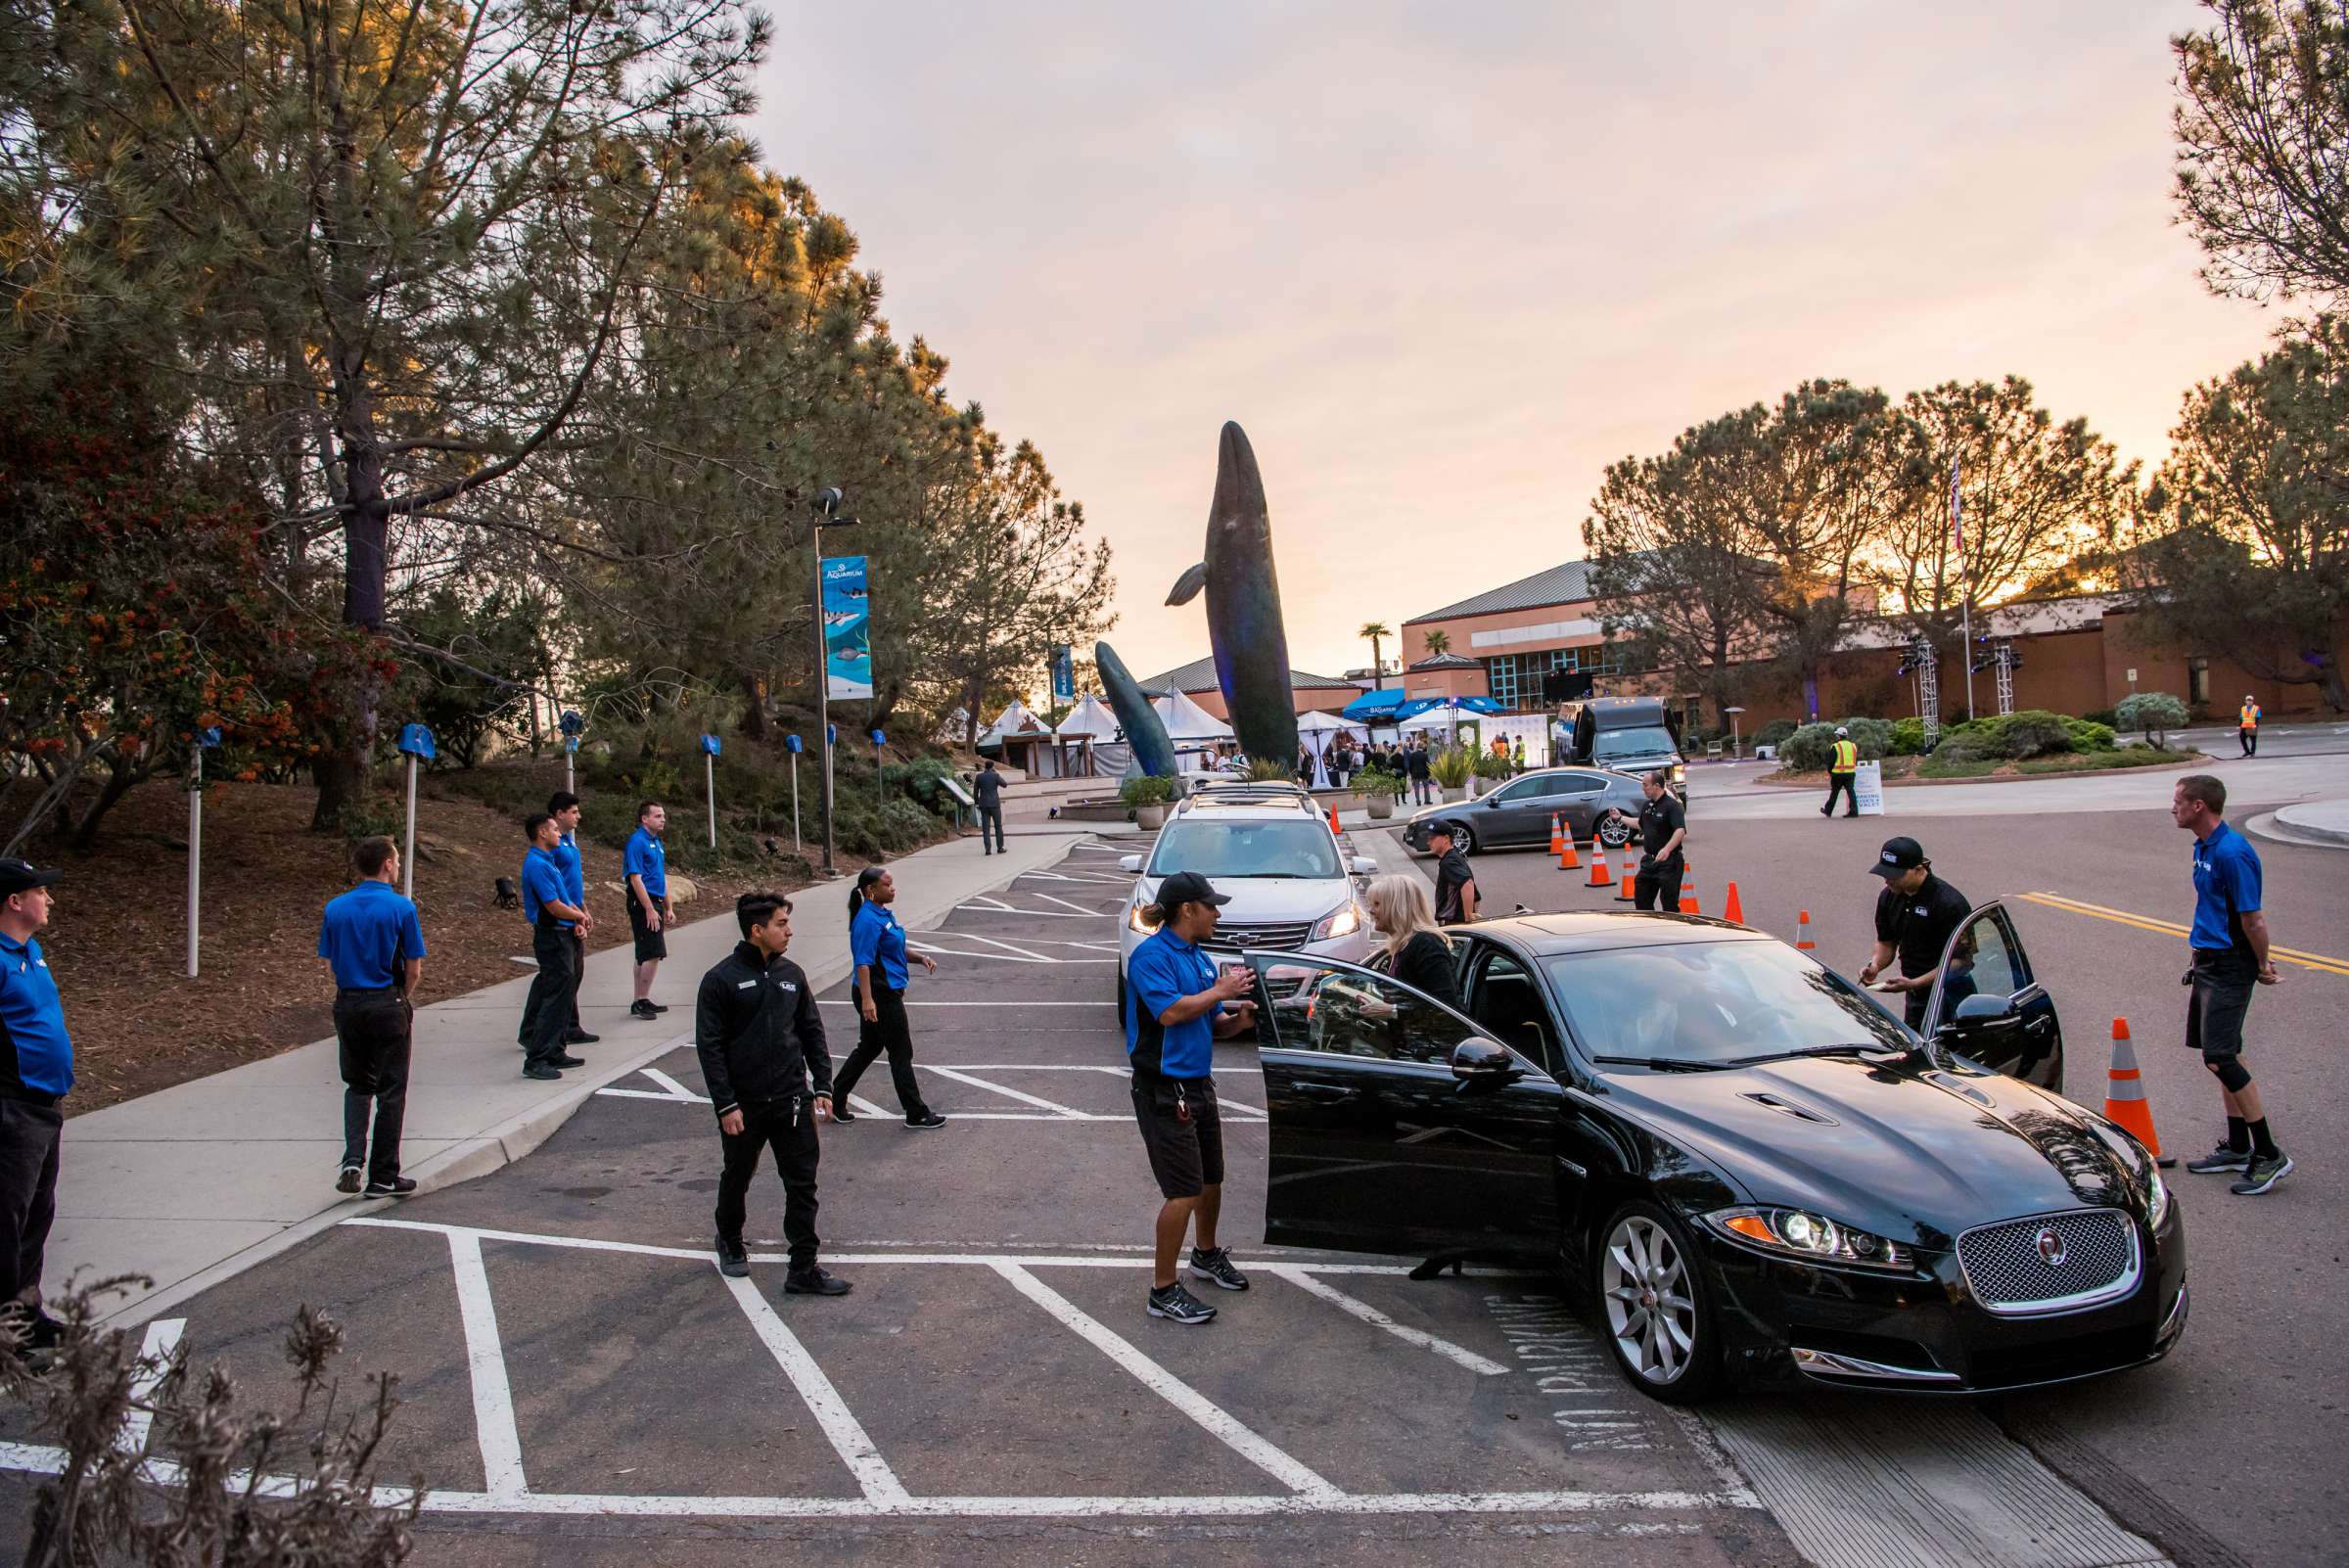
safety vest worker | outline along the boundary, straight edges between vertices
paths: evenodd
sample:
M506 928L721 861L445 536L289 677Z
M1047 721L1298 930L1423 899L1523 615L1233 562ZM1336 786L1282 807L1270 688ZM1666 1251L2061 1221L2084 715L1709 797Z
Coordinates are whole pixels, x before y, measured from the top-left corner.
M1835 742L1830 771L1847 773L1856 771L1858 760L1858 746L1853 742L1846 739Z
M1835 732L1830 764L1830 791L1826 803L1821 808L1821 816L1832 816L1837 800L1840 796L1847 805L1846 816L1857 816L1856 772L1859 760L1859 747L1850 738L1847 727L1838 726Z
M2247 694L2238 712L2238 739L2243 757L2255 756L2257 745L2257 731L2261 709L2253 697Z

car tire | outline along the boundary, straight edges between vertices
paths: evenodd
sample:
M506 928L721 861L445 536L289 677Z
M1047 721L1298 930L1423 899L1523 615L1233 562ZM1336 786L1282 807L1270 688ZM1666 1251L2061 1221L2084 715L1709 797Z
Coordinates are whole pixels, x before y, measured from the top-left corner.
M1722 1383L1720 1344L1709 1278L1687 1228L1658 1205L1643 1199L1624 1203L1604 1222L1589 1252L1591 1296L1600 1334L1627 1381L1645 1395L1666 1404L1692 1407L1718 1394Z
M1478 853L1479 847L1474 827L1464 820L1454 818L1457 829L1454 835L1454 845L1465 854L1473 854Z
M1621 849L1629 844L1633 836L1634 829L1618 817L1609 817L1601 820L1596 831L1599 841L1609 849Z

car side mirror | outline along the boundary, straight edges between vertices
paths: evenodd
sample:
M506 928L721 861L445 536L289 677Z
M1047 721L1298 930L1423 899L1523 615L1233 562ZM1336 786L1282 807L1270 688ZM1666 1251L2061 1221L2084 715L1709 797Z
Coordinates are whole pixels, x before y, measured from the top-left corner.
M1995 1032L2013 1027L2020 1023L2020 1013L2009 996L1975 994L1961 998L1949 1020L1951 1029L1960 1036Z
M1142 870L1144 858L1142 854L1128 854L1120 857L1119 867L1123 872L1138 874Z
M1451 1075L1464 1085L1491 1085L1511 1083L1524 1075L1512 1053L1496 1041L1482 1037L1475 1037L1461 1042L1451 1055Z
M1377 873L1379 863L1376 857L1358 855L1351 858L1352 874L1358 876L1368 876Z

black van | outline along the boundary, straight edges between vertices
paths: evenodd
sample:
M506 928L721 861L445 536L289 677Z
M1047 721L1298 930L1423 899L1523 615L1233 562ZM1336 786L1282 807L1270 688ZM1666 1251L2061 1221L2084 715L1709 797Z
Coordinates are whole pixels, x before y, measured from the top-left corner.
M1685 761L1680 751L1678 718L1663 700L1653 697L1593 698L1583 703L1573 720L1569 761L1639 773L1658 767L1669 768L1676 793L1685 797Z

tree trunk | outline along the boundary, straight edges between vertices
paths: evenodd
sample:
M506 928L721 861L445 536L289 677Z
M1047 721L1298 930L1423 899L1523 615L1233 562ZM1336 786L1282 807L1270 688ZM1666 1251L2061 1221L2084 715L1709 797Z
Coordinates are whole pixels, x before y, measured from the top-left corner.
M746 738L757 741L763 741L768 738L769 728L766 711L767 686L763 676L754 671L741 671L737 677L746 698L746 713L738 731Z

